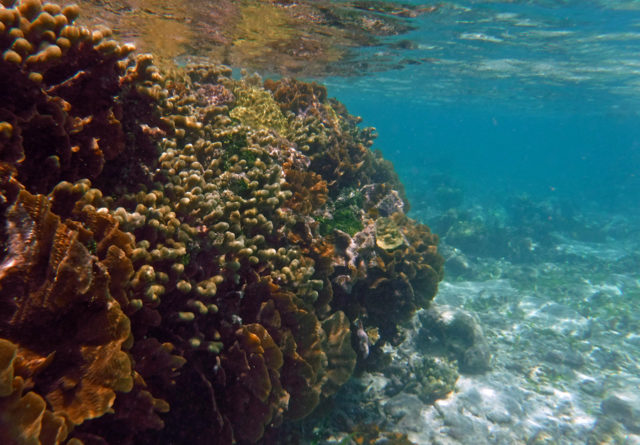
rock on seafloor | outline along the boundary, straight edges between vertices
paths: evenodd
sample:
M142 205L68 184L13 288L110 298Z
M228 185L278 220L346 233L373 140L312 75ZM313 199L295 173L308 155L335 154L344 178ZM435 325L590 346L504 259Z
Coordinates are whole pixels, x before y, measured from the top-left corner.
M602 401L601 406L602 413L622 423L627 429L635 434L640 434L640 397L633 390L629 391L614 393L610 395Z
M233 79L229 68L212 64L156 67L152 55L132 55L134 47L114 41L108 28L89 29L75 24L81 8L31 0L3 1L0 7L0 324L0 442L23 444L97 444L286 443L297 439L293 421L311 416L349 380L356 367L380 368L387 362L385 346L397 340L400 325L431 303L444 272L436 235L406 215L409 205L393 166L372 148L376 129L363 127L323 86L286 79L264 82L256 75ZM420 396L427 399L447 391L456 377L449 362L428 360L415 364L428 373ZM365 433L403 442L404 436L369 427ZM366 340L369 355L358 348Z

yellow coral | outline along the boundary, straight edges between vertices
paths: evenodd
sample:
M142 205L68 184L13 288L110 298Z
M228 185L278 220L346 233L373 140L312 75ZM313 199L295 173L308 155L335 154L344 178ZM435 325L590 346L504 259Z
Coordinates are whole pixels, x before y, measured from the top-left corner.
M404 244L405 240L401 232L393 219L385 217L380 217L375 221L376 235L376 243L379 248L390 251Z
M241 124L256 129L273 129L280 133L284 133L287 127L287 120L277 104L274 100L272 94L266 90L248 85L242 81L238 81L233 91L236 96L236 105L230 113L231 117L238 120Z

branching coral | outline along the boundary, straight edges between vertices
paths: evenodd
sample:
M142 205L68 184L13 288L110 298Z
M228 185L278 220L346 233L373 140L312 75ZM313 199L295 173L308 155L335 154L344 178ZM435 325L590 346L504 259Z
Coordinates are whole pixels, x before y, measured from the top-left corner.
M311 171L298 170L290 167L289 163L284 163L286 183L283 186L292 192L292 197L284 204L297 213L307 215L319 208L326 203L328 191L327 182L319 175Z
M19 180L32 192L47 193L61 180L74 181L82 178L97 179L108 162L121 162L123 152L131 151L134 144L137 157L149 157L149 140L159 137L153 129L157 123L150 118L147 99L153 96L151 89L144 90L143 82L154 76L147 66L141 66L142 76L123 75L127 64L122 61L135 48L128 44L121 45L110 38L111 32L105 28L93 31L73 23L80 12L77 6L60 7L53 4L41 4L39 0L26 0L0 10L0 50L3 54L3 61L0 65L0 100L3 105L0 116L0 159L17 167Z
M124 149L124 136L118 117L121 111L112 98L119 90L118 61L132 51L131 45L120 45L110 39L108 30L92 32L85 28L72 25L79 12L78 6L69 6L63 9L53 4L42 5L39 0L26 0L12 7L0 9L0 49L3 53L0 75L3 79L0 89L0 99L3 104L2 116L4 131L0 151L3 162L18 163L19 178L30 190L47 193L61 178L73 181L85 176L96 177L101 171L105 161L116 157Z
M289 111L295 114L306 111L311 107L317 107L327 100L327 91L325 87L314 82L307 83L288 78L277 81L267 79L264 83L264 87L272 92L275 99L283 112Z

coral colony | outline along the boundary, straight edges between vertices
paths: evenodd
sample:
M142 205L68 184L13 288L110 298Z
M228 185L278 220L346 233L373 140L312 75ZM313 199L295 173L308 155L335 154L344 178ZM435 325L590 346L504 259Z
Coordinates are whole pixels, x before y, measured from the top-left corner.
M397 340L397 326L431 301L443 274L443 261L437 251L437 236L405 215L408 204L392 165L371 148L376 130L364 127L319 85L288 79L263 82L256 75L233 80L227 67L204 64L159 70L150 55L132 56L133 46L115 42L107 28L91 29L74 25L80 8L30 0L2 0L0 10L0 252L0 443L7 444L216 444L269 442L286 423L306 417L341 388L359 365L373 370L384 365L383 344ZM366 336L366 353L359 347Z

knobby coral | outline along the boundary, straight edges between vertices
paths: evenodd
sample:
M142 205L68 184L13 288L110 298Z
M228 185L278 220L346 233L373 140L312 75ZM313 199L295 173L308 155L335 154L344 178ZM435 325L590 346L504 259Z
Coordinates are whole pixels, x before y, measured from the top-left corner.
M11 164L17 169L20 182L33 192L48 194L60 180L74 181L84 178L93 180L99 177L108 162L119 163L121 169L133 146L138 157L157 155L148 140L153 138L154 131L160 131L151 119L139 125L134 116L148 117L146 98L153 97L153 91L144 88L143 82L154 75L146 65L133 70L137 75L125 74L127 63L124 59L135 48L129 44L120 45L110 38L111 32L104 27L94 31L73 24L79 13L78 6L61 7L51 3L42 5L39 0L26 0L9 7L0 8L0 50L2 57L0 68L0 100L3 106L0 112L0 161ZM8 7L14 2L7 1Z
M361 331L380 334L368 347L380 351L415 310L428 305L442 276L442 260L437 251L437 237L405 215L408 205L394 168L371 148L376 130L358 127L359 121L319 85L285 79L264 85L257 75L233 80L227 67L204 64L158 70L149 56L126 57L132 48L105 39L108 30L93 31L73 25L78 9L25 0L0 9L3 58L0 69L13 82L11 88L0 86L0 209L2 213L0 282L0 422L13 422L10 439L19 443L59 443L67 439L89 443L257 443L284 423L308 416L348 380L358 362L368 357L355 351L359 340L352 327L357 318Z

